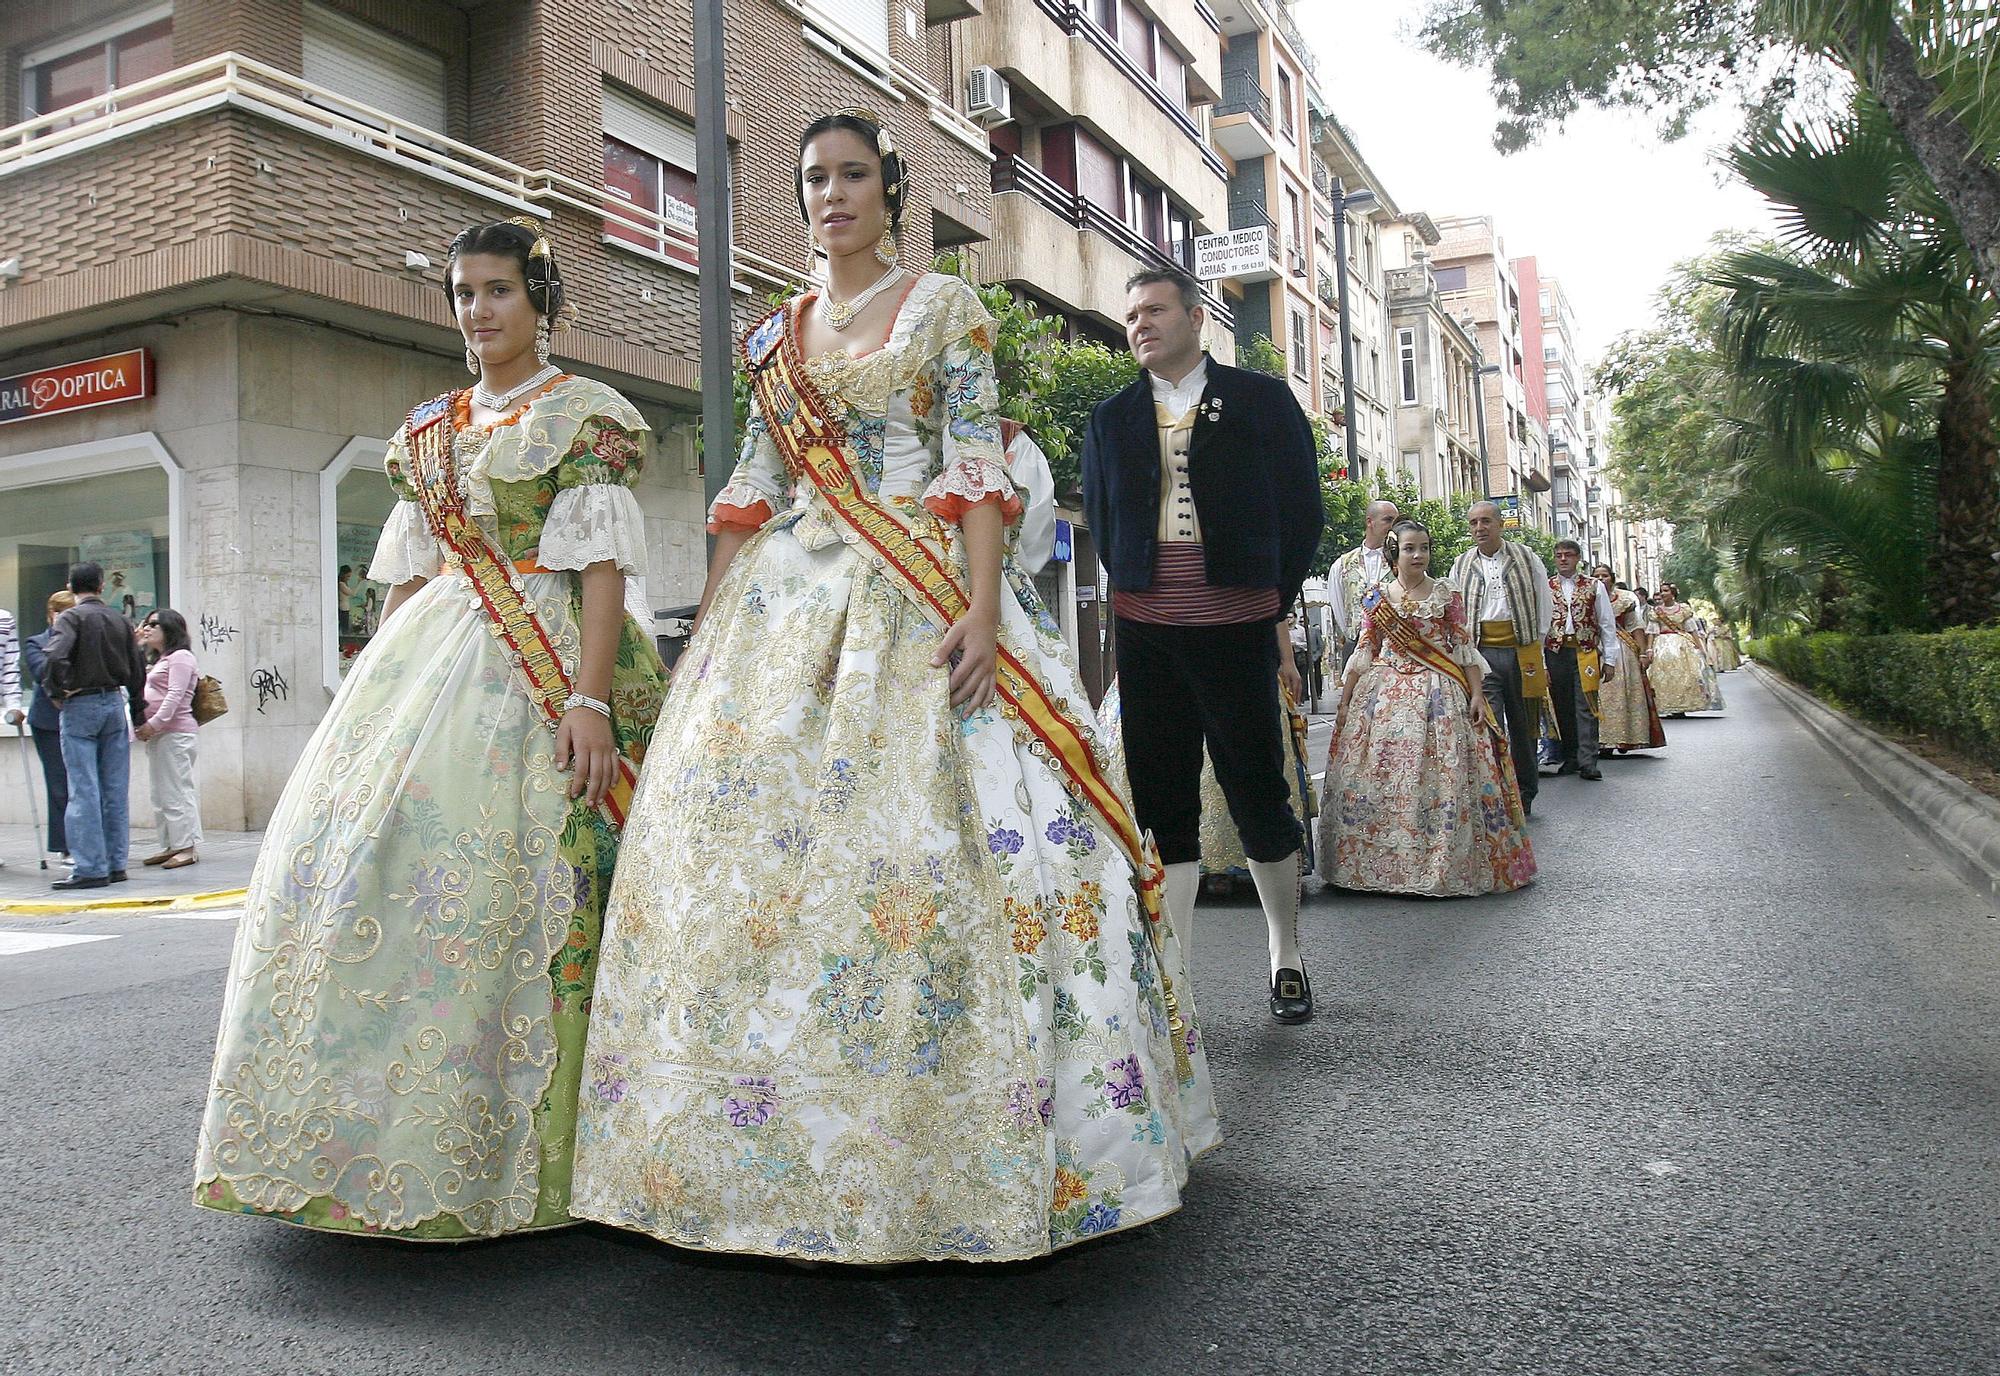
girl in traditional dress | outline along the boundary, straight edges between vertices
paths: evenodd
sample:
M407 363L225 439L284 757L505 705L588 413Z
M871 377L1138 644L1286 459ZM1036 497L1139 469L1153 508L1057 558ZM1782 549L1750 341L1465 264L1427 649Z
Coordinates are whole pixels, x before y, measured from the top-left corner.
M1345 669L1318 827L1319 872L1328 883L1350 889L1435 896L1483 894L1520 888L1537 870L1506 739L1496 729L1480 687L1486 668L1470 634L1462 598L1449 585L1429 578L1430 536L1424 525L1406 519L1391 530L1396 577L1364 595L1359 642Z
M692 1248L850 1262L1022 1259L1176 1210L1192 1159L1218 1136L1189 981L1157 911L1156 876L1098 753L1086 698L1056 629L1006 545L1021 504L1003 465L989 315L962 280L903 271L895 253L904 193L902 165L878 116L853 111L815 121L800 142L799 204L828 263L826 287L789 302L750 331L742 351L756 398L739 464L710 511L717 544L697 630L678 668L640 786L607 918L580 1121L576 1213Z
M1715 671L1703 644L1704 628L1694 610L1679 601L1676 586L1666 582L1656 594L1653 619L1652 662L1649 673L1661 716L1674 716L1694 712L1723 710L1723 700Z
M425 1240L483 1237L568 1223L575 1106L599 929L632 782L664 692L664 673L648 636L624 609L625 577L644 572L642 512L629 488L640 471L648 425L619 393L548 363L551 323L565 316L563 284L540 226L526 219L468 229L452 243L446 287L478 385L424 402L390 442L385 469L398 498L367 577L391 586L380 632L362 650L279 800L251 880L226 987L219 1042L197 1156L196 1203L312 1227Z
M1624 669L1598 688L1600 749L1608 751L1664 749L1666 739L1645 667L1650 661L1645 609L1634 592L1617 584L1612 566L1600 563L1594 572L1610 598L1618 635L1624 648Z

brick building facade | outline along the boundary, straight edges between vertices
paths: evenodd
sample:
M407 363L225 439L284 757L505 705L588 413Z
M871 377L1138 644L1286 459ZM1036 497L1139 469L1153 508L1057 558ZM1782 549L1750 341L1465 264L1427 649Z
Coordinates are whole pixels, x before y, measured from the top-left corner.
M95 556L121 574L139 606L172 604L188 617L204 669L222 679L233 710L202 732L203 815L218 829L261 825L374 614L359 575L391 498L378 466L387 439L413 403L468 380L441 286L446 245L464 225L526 213L545 222L581 318L555 341L558 361L622 389L653 425L656 453L638 495L649 519L651 606L692 601L704 562L695 422L701 401L690 9L599 0L508 0L466 7L437 0L60 0L10 15L0 81L0 311L0 378L136 348L150 351L155 390L139 400L0 424L0 598L31 632L69 560ZM809 268L793 190L797 131L811 114L857 102L884 112L913 172L905 249L921 265L938 246L981 240L991 224L985 135L960 112L964 76L952 32L968 1L733 0L727 49L738 326ZM0 820L26 820L25 799L0 799Z

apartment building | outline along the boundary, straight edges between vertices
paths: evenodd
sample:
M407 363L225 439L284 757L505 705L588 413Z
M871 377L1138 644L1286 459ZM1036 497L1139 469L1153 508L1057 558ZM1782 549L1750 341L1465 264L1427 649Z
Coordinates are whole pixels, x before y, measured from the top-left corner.
M1572 538L1585 545L1586 558L1596 555L1588 540L1592 477L1589 471L1584 416L1588 401L1585 377L1581 369L1573 304L1558 279L1543 274L1536 257L1514 259L1515 277L1528 308L1523 314L1524 394L1531 417L1543 427L1548 437L1550 531L1557 538Z
M1391 388L1398 470L1417 486L1424 498L1450 499L1461 494L1485 495L1485 473L1479 450L1479 349L1470 326L1446 308L1444 295L1431 268L1431 255L1440 241L1440 233L1427 215L1413 212L1386 227L1381 238L1386 269L1387 313L1395 360Z
M1511 506L1522 524L1550 530L1547 428L1531 409L1528 393L1521 291L1503 242L1491 216L1442 217L1434 221L1440 237L1430 265L1446 310L1469 323L1478 347L1487 459L1486 494Z
M1384 181L1366 161L1352 135L1329 108L1315 118L1316 175L1321 185L1321 225L1316 246L1322 308L1320 320L1328 391L1323 409L1329 414L1345 411L1345 395L1341 387L1341 332L1346 333L1354 362L1353 417L1343 417L1353 426L1359 479L1398 474L1414 482L1418 474L1402 467L1396 432L1397 363L1389 313L1388 263L1383 240L1387 227L1402 220L1402 213ZM1341 321L1335 251L1344 241L1349 317Z
M657 450L638 494L649 520L651 606L692 601L702 576L697 276L704 262L692 211L707 171L696 165L689 7L628 5L619 0L532 0L471 8L441 0L57 0L10 8L0 90L0 391L24 403L0 409L0 599L29 625L74 558L103 562L134 610L170 604L187 615L204 670L221 678L233 710L203 730L203 815L218 829L260 826L369 627L381 592L359 581L392 498L379 469L386 442L412 404L468 380L441 284L446 245L463 225L523 214L542 222L555 245L581 322L556 338L557 360L625 390L652 426ZM806 113L862 102L884 112L913 170L908 249L916 260L991 232L987 133L963 114L955 25L979 7L970 0L747 0L732 7L727 80L739 325L809 268L793 194L797 131ZM0 820L26 820L26 799L0 793Z
M1222 30L1222 98L1212 110L1211 139L1228 164L1227 223L1233 242L1247 247L1233 256L1224 285L1232 297L1238 350L1260 336L1270 340L1285 362L1285 375L1303 409L1325 414L1338 404L1324 386L1321 318L1331 294L1320 282L1331 261L1318 230L1328 212L1328 180L1313 148L1313 122L1323 105L1317 93L1316 60L1292 21L1289 7L1274 0L1221 0L1216 9Z
M977 117L989 126L993 228L991 240L974 255L979 278L1004 282L1020 296L1064 320L1069 335L1123 348L1124 283L1135 272L1160 265L1194 269L1193 240L1225 223L1226 165L1206 143L1205 109L1218 98L1221 79L1219 30L1213 14L1195 0L982 0L984 13L961 26L958 45ZM1210 293L1207 343L1228 358L1232 315L1219 292Z

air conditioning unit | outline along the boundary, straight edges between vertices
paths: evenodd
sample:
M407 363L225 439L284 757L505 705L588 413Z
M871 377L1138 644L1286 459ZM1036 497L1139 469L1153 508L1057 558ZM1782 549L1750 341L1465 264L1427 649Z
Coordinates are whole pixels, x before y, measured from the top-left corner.
M984 127L990 128L1010 121L1010 90L1007 82L997 69L988 66L977 66L972 69L968 78L968 113L972 119Z

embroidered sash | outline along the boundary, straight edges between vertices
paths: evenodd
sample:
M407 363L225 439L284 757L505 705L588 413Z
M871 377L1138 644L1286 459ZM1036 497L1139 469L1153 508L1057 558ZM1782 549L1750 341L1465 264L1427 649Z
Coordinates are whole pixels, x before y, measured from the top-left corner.
M899 513L872 495L859 475L849 442L807 376L791 327L790 307L780 307L744 338L742 356L762 418L790 473L809 477L828 508L858 537L855 547L896 585L941 632L968 612L971 602L941 547L919 536ZM1067 792L1095 813L1134 869L1145 924L1158 954L1161 950L1163 869L1149 834L1142 834L1120 794L1103 771L1067 701L1053 697L1024 661L999 640L996 644L996 688L1003 716L1025 728L1032 753L1048 762ZM1175 1047L1176 1069L1184 1081L1192 1076L1185 1023L1162 961L1162 987Z
M468 515L459 489L453 419L456 394L448 393L414 408L407 420L407 445L412 461L412 478L430 531L464 572L477 595L490 632L495 636L531 699L552 731L559 725L564 701L571 695L571 684L550 634L524 598L516 565L497 552L475 520ZM616 777L598 806L614 828L623 828L638 773L622 752L616 756Z

